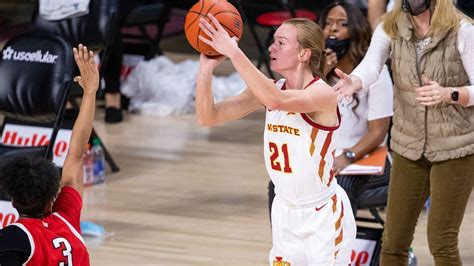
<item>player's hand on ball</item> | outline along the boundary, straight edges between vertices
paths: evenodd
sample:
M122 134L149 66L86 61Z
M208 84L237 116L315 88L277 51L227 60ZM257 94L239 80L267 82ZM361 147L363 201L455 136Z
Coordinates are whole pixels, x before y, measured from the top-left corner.
M219 53L228 57L230 57L234 51L238 49L237 41L239 40L235 37L231 37L228 33L222 26L219 22L212 14L208 14L209 19L210 18L212 25L203 18L200 19L200 23L199 25L201 29L209 38L199 35L199 39L212 47Z
M226 57L222 55L220 56L213 56L211 57L201 53L200 56L200 64L201 68L206 68L212 71L223 62L226 58Z

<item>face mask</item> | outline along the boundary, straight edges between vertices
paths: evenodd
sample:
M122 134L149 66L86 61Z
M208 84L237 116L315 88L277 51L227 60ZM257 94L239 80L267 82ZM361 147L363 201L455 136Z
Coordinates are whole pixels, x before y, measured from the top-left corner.
M412 16L416 16L419 15L429 9L430 5L430 1L428 0L404 0L403 3L402 7L405 12L409 12Z
M334 53L335 51L338 60L345 54L347 50L350 43L350 39L341 40L333 39L329 38L331 39L326 39L326 48L330 48Z

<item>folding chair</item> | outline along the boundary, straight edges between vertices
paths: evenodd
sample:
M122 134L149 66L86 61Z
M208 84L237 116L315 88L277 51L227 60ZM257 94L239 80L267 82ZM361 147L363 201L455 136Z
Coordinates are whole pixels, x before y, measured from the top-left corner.
M39 123L51 123L51 130L49 141L43 141L29 137L22 137L16 132L9 136L4 135L0 144L0 163L4 158L21 154L26 154L30 156L52 160L57 138L64 116L66 103L70 93L74 67L72 48L64 39L51 36L27 35L20 35L8 41L5 45L0 57L0 113L5 116L0 132L4 132L10 120L21 121L22 126ZM18 214L3 191L0 187L0 212L3 216L0 228L18 220ZM8 138L16 143L20 142L26 146L16 146L8 145Z
M369 265L374 266L379 265L379 261L381 249L381 239L385 222L379 213L379 209L387 206L388 189L389 184L380 184L380 186L367 189L360 194L357 209L368 209L372 217L363 217L359 216L355 217L356 221L378 224L380 228L375 228L363 226L357 226L357 232L358 244L360 245L366 241L366 243L376 243L369 247L366 247L369 251L365 254L371 254L371 259L360 257L355 260L359 260L359 264L364 264L364 260Z
M49 21L42 18L39 14L37 9L33 16L33 20L34 30L46 35L47 34L59 36L66 39L72 46L76 46L80 43L84 44L92 50L98 51L103 49L104 51L101 61L101 66L100 73L102 77L110 58L111 49L104 49L112 46L114 41L114 34L118 29L118 17L117 12L118 4L118 0L91 0L89 7L89 14L84 16L56 21ZM112 172L118 172L119 168L101 140L104 151L106 160L111 168ZM74 98L82 95L82 90L73 85L73 92ZM91 138L100 138L93 128ZM70 101L77 110L79 105L71 98Z
M9 137L4 134L0 145L0 158L20 154L27 154L31 156L52 160L53 151L58 133L64 118L65 108L70 93L74 67L72 48L68 42L61 38L50 36L31 35L27 34L18 36L8 41L4 46L0 60L0 108L0 112L6 117L2 127L2 134L7 126L6 122L11 120L20 121L23 126L39 123L51 123L51 132L48 140L41 141L35 137L25 137L17 136L18 132L13 132ZM3 193L0 188L0 199L5 199ZM20 146L8 144L20 144Z
M274 79L274 75L270 68L269 60L267 50L267 48L271 43L274 34L276 30L285 20L298 17L301 18L305 18L316 21L317 17L316 13L311 10L297 7L297 0L279 0L274 2L273 9L277 4L277 10L272 10L257 15L255 21L251 20L247 20L253 37L257 45L259 52L259 57L257 65L258 69L264 64L270 76ZM255 26L257 26L269 29L269 32L263 43L260 39L258 34L256 33ZM245 1L241 3L244 0L239 0L239 4L241 4L241 9L244 10L254 8L260 3L255 1L249 2ZM270 4L267 2L263 4L269 8Z
M56 21L49 21L42 18L39 14L38 7L33 15L33 24L34 30L47 34L57 35L68 40L73 47L77 47L79 43L86 45L90 49L95 51L104 50L100 65L105 66L110 58L110 49L105 49L112 46L114 41L113 37L118 29L118 0L91 0L89 7L89 14L84 16ZM101 67L101 77L105 68Z
M144 55L146 61L152 58L156 55L162 55L163 53L159 46L164 30L165 26L169 19L170 5L169 1L163 0L161 1L152 1L143 5L139 5L130 11L123 19L119 28L124 45L125 52L129 54L137 54Z
M385 222L379 214L378 212L378 208L385 208L387 204L388 192L388 184L378 187L369 189L363 191L359 197L359 200L357 208L360 209L368 209L373 217L371 218L360 217L356 217L357 221L372 222L377 223L383 226Z

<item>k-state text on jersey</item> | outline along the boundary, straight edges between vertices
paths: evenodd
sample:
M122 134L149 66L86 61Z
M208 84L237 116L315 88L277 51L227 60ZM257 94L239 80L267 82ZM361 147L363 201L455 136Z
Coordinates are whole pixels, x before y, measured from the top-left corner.
M273 132L278 132L285 133L297 136L300 136L300 130L296 128L291 127L284 125L280 125L270 124L271 123L267 124L267 130Z

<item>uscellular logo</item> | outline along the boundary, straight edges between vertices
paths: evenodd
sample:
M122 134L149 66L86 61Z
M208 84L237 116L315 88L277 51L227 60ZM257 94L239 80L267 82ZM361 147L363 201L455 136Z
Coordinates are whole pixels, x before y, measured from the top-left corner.
M49 53L49 51L44 52L40 50L36 50L35 52L15 51L14 49L9 46L8 47L4 49L2 53L3 57L2 56L3 60L22 61L31 62L44 63L53 64L57 61L58 55L53 54Z

